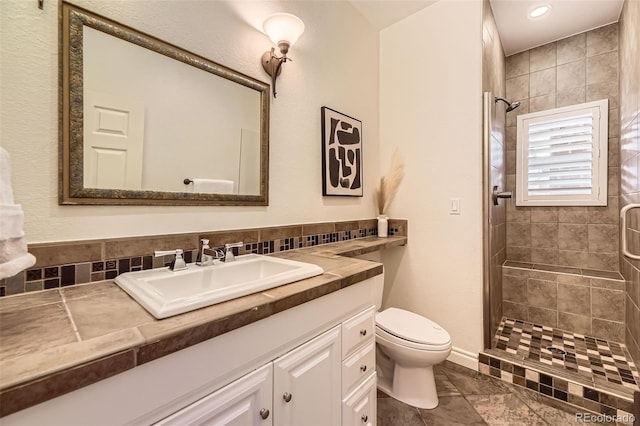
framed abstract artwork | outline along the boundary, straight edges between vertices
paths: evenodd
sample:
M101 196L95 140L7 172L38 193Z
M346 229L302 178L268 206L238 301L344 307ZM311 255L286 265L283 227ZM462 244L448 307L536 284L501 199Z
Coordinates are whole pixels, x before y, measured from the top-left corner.
M352 196L363 197L362 132L362 122L358 120L327 107L321 107L322 135L322 148L323 196Z

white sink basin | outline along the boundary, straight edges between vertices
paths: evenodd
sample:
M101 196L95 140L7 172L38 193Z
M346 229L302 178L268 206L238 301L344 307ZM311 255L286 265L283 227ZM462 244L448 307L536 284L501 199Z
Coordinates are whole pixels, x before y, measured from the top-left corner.
M155 317L161 319L246 295L322 274L324 270L317 265L285 259L253 254L236 256L236 261L228 263L216 263L212 266L201 267L190 263L187 270L174 272L166 268L162 268L124 273L115 278L115 282Z

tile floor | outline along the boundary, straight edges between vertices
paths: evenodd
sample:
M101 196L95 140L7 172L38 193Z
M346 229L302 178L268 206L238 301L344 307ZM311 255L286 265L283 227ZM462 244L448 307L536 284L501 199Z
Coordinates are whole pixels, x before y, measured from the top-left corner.
M446 361L435 367L436 384L440 403L438 407L432 410L417 409L389 397L382 392L378 392L378 426L432 426L479 425L498 426L579 425L588 423L575 418L582 411L524 388L514 386ZM632 423L599 423L591 422L591 425L629 425Z

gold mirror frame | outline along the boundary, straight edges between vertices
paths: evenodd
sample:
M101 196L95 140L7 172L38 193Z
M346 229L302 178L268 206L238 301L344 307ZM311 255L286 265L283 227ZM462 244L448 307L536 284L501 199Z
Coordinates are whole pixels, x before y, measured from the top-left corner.
M59 166L59 203L63 205L89 204L94 205L229 205L268 206L269 126L270 85L141 32L85 10L63 2L61 6L60 45L60 119ZM87 26L210 73L260 92L260 195L217 194L157 191L85 188L83 175L83 26Z

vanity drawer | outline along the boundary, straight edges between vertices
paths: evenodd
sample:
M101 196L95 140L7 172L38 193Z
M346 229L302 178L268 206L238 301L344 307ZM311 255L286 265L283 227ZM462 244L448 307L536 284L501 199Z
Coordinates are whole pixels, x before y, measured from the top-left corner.
M375 357L375 343L373 339L370 342L342 362L342 387L343 397L347 395L355 389L360 383L371 375L375 373L376 364Z
M343 358L347 356L360 345L369 340L374 338L375 334L375 306L371 306L370 308L349 319L342 323L342 354Z

